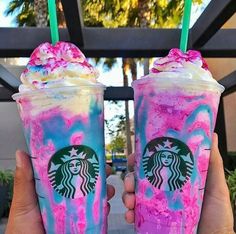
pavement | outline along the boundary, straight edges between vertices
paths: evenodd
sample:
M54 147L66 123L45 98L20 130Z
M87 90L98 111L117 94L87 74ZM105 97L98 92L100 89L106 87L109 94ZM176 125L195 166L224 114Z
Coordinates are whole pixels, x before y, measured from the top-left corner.
M120 173L115 174L117 175L112 175L107 179L107 183L112 184L115 188L116 192L114 197L112 198L110 202L111 208L110 213L108 217L108 234L133 234L135 233L133 227L133 225L129 224L127 224L124 218L124 214L126 210L126 209L123 204L122 200L123 186L123 182L120 177Z
M125 210L126 210L122 202L123 184L123 182L120 177L120 173L116 173L118 174L112 175L107 179L108 183L113 185L115 187L116 191L115 195L110 202L111 206L110 215L109 213L108 220L108 234L134 234L133 225L128 224L125 222L124 215ZM5 226L6 228L7 219L1 219L0 222L0 234L4 234Z

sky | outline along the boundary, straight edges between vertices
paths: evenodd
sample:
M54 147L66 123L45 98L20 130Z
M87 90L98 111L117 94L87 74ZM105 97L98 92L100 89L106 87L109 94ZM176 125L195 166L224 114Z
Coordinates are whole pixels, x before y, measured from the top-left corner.
M0 0L0 27L13 27L14 25L14 21L13 23L12 17L6 17L4 13L8 4L11 1L7 0Z
M123 82L121 66L121 60L119 57L118 61L112 69L108 71L104 70L101 64L96 66L100 72L99 82L100 81L101 82L107 86L123 86ZM14 27L15 25L13 19L14 16L5 17L4 13L8 4L11 0L0 0L0 27ZM105 102L105 117L108 121L112 119L115 114L122 109L124 114L124 102L121 102L121 108L120 106L117 110L117 106L114 104L110 104L109 102ZM204 9L210 1L211 0L203 0L203 3L201 7L193 6L192 9L190 28L192 26L199 16ZM20 58L18 61L18 65L24 65L28 62L28 58ZM131 100L129 109L130 111L130 118L133 118L134 114L133 109L133 103ZM111 137L108 134L108 129L105 128L106 143L109 143L111 141ZM138 65L138 72L137 77L139 77L143 75L143 70L141 65ZM131 82L131 78L129 73L129 86Z

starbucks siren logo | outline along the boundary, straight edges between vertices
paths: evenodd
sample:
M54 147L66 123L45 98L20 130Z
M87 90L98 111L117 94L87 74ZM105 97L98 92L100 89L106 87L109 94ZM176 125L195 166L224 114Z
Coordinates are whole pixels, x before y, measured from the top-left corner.
M65 197L74 199L80 197L85 196L89 193L94 190L96 183L99 171L99 165L98 158L94 150L87 146L83 145L72 145L64 148L55 153L51 158L48 165L48 174L50 182L52 186L60 195Z
M193 155L188 146L179 140L174 138L166 137L162 137L160 138L156 138L149 142L145 148L142 161L145 175L149 182L155 187L161 190L166 191L173 191L181 188L188 180L191 176L194 165Z

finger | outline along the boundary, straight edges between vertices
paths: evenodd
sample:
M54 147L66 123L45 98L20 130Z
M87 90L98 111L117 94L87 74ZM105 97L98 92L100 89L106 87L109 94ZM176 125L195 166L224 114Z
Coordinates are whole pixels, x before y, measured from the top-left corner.
M109 184L107 184L107 199L109 200L113 197L115 193L115 189L114 186L113 186Z
M129 173L125 176L124 181L124 191L130 193L134 193L135 191L135 184L134 173L130 172L132 173Z
M20 215L25 214L29 212L37 206L37 197L35 191L33 173L31 164L29 156L24 152L18 150L16 153L16 168L14 182L13 194L12 207L17 215Z
M130 167L134 167L135 163L135 154L133 153L134 154L130 154L128 157L128 166Z
M212 145L210 157L208 173L206 187L206 192L213 194L214 196L216 195L223 196L228 199L229 193L224 174L224 170L223 161L218 148L218 136L214 132L212 140Z
M126 222L132 224L130 223L134 223L134 211L132 210L128 210L127 212L126 210L125 217Z
M211 153L210 162L212 164L218 164L220 168L222 165L222 156L221 158L220 153L218 147L218 136L215 132L214 134L213 132L212 139Z
M127 208L131 210L134 209L135 205L135 195L132 193L123 193L122 199L125 206Z
M110 166L106 164L106 176L108 177L112 174L112 170L111 166Z

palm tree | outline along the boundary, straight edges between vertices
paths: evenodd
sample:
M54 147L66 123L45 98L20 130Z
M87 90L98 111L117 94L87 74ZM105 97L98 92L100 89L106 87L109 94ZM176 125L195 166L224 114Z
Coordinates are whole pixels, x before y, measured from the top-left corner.
M84 22L86 26L92 26L99 27L101 26L110 28L123 27L139 27L162 28L174 28L180 25L184 6L184 0L117 0L81 0L83 13ZM201 4L203 0L193 0L193 3L197 4Z
M46 27L48 24L48 13L47 4L47 0L35 0L34 3L34 10L36 26L39 27Z
M25 1L19 0L13 0L9 2L7 9L5 12L6 16L11 15L17 12L17 13L15 17L15 21L18 26L35 26L36 24L35 20L34 5L34 0L23 0Z
M47 0L11 0L8 5L7 9L5 12L6 16L15 14L16 13L15 19L14 19L18 27L19 26L30 26L45 27L49 25L48 19ZM65 27L65 20L63 12L62 5L60 0L57 0L57 10L58 22L60 27Z
M129 102L127 101L125 101L125 123L126 137L127 153L128 155L132 153L131 133L130 124L129 106ZM129 69L130 71L130 66L129 68L130 63L129 59L123 58L122 59L122 66L123 80L123 84L125 87L128 86L128 77L127 73Z

